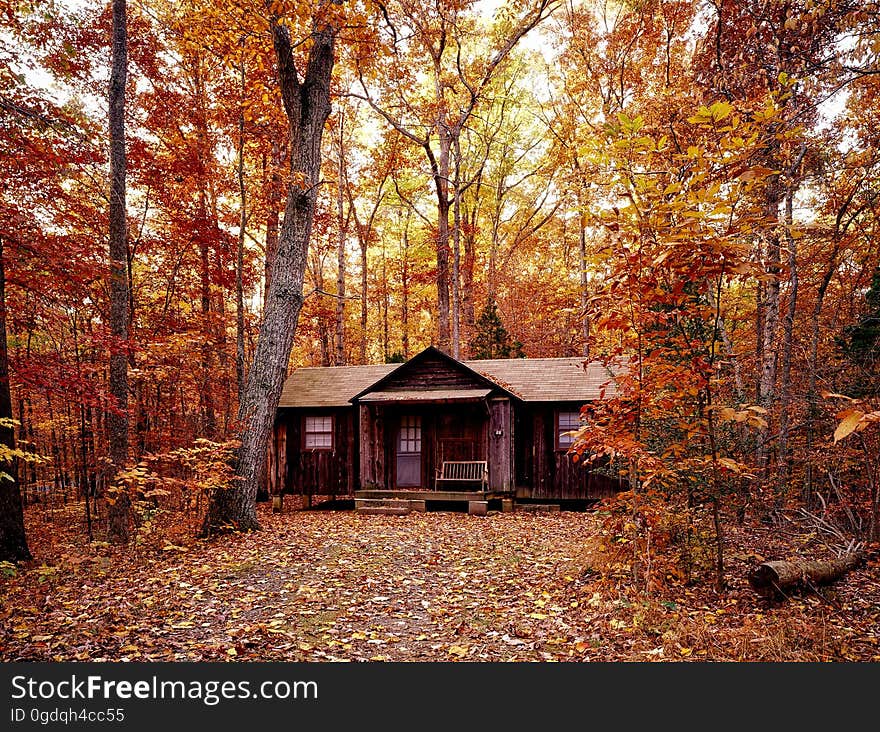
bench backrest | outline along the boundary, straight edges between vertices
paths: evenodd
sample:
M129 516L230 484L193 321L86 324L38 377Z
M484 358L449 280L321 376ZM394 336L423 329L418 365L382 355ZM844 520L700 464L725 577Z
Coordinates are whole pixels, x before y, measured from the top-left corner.
M487 465L487 461L443 461L441 469L441 479L450 480L482 480L488 471Z

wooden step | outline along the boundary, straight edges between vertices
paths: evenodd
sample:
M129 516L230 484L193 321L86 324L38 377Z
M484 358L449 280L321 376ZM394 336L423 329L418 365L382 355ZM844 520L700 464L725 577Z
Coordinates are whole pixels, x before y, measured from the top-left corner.
M355 509L357 513L372 515L404 515L409 514L412 509L411 502L405 499L384 498L378 499L355 498Z

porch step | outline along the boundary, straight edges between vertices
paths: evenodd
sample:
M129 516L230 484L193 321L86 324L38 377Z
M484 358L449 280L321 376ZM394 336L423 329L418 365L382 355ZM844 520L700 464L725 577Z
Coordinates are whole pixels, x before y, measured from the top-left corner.
M393 499L389 498L379 499L375 499L355 498L355 509L357 513L369 515L407 515L412 511L411 501L404 499Z

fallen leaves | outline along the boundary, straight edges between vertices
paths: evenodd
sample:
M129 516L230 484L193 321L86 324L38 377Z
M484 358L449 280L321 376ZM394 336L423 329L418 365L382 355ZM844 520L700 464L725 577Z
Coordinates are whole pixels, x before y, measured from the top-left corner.
M63 536L57 525L33 527L35 562L0 577L0 657L4 660L85 660L490 661L691 660L871 658L877 654L876 638L855 617L836 624L821 601L790 604L771 613L750 594L719 598L696 588L684 588L675 596L629 596L626 587L586 570L597 526L591 513L499 514L480 521L455 513L411 514L405 517L362 516L349 512L307 511L275 515L261 509L263 531L210 543L179 537L136 550L86 543L75 529ZM752 546L731 547L730 562L746 565L754 553ZM874 623L877 603L867 594L862 609ZM825 643L809 630L824 627Z

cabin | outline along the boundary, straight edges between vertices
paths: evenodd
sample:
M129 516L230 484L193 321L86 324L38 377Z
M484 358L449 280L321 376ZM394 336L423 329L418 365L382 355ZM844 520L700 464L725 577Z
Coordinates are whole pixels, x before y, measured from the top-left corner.
M619 481L573 459L567 452L572 443L571 431L579 428L581 406L615 394L613 374L602 364L575 357L459 361L431 346L404 363L356 366L298 368L287 378L282 392L268 456L267 489L277 511L285 494L328 497L354 499L358 510L367 513L402 513L465 500L470 513L483 514L493 503L508 511L515 503L589 501L612 495L623 487Z

